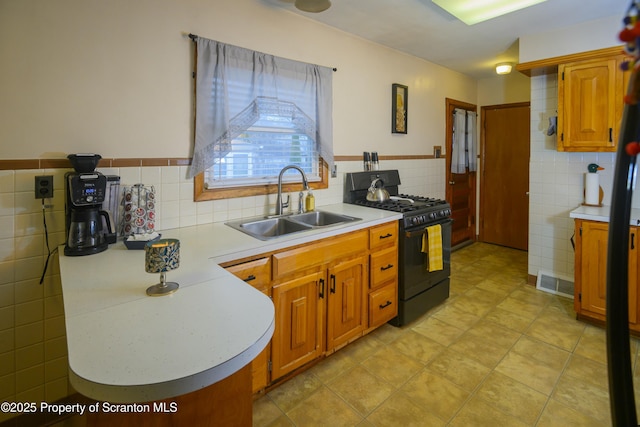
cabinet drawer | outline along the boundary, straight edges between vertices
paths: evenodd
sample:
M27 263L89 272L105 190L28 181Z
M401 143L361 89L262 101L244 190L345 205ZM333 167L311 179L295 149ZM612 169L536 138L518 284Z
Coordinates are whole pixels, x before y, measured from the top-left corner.
M273 255L273 278L274 280L287 275L313 267L316 267L350 255L362 253L366 251L367 241L368 236L366 229L365 230L334 238L321 240L317 243L278 253Z
M384 283L397 278L398 270L398 260L397 249L395 246L390 248L376 252L371 254L370 271L370 288L374 289L384 284Z
M394 318L397 314L397 287L396 282L393 282L377 290L373 291L369 294L369 326L370 328L378 326Z
M370 249L373 250L383 247L396 244L398 236L398 221L393 222L374 227L369 230L369 241Z
M263 291L269 287L271 275L271 263L270 258L263 258L243 263L228 267L226 267L226 270L243 280L257 289Z

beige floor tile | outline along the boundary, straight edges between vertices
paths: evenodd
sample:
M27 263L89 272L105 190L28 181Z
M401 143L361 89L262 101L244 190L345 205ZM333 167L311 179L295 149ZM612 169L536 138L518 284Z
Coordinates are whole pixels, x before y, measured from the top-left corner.
M516 289L518 285L514 284L514 282L508 279L501 280L501 276L494 276L493 278L484 280L479 283L475 288L478 289L492 292L499 295L503 298L512 292Z
M380 341L385 344L389 344L402 336L402 335L410 329L405 327L399 328L388 324L384 324L370 333L367 337L371 337L376 339Z
M579 380L583 380L591 384L604 389L608 389L608 378L607 365L603 364L576 354L572 355L566 368L562 374Z
M483 316L493 308L496 304L496 302L485 299L479 299L477 296L477 291L474 289L472 289L457 297L455 303L456 307L466 312L479 317ZM474 295L470 295L470 293L475 293Z
M313 367L313 368L309 371L324 383L325 383L350 370L358 363L348 352L345 352L344 348L326 358Z
M547 396L519 382L497 372L492 372L478 390L476 396L497 409L506 414L517 418L527 424L532 425L538 418L542 411L547 400Z
M294 422L296 426L333 426L337 427L342 426L354 426L360 422L362 418L359 414L334 393L325 386L322 386L293 409L287 412L287 416Z
M431 317L419 323L412 327L412 330L425 336L445 346L447 346L456 340L456 339L465 332L461 329L435 318Z
M458 302L453 301L452 303L444 306L431 316L448 324L452 325L462 330L466 330L479 321L480 316L472 314L460 308Z
M580 427L601 427L609 425L611 423L603 423L603 421L590 417L576 410L566 406L552 399L547 404L536 426L539 427L567 427L571 426Z
M550 367L543 363L514 351L510 351L498 365L494 371L505 375L530 387L547 396L550 395L561 373L561 370L557 370Z
M469 402L465 405L448 425L451 427L495 427L499 426L520 427L525 427L529 425L521 421L519 416L514 416L508 415L500 411L495 407L476 397L472 397Z
M567 319L566 316L553 309L546 308L531 325L526 334L549 344L568 350L573 350L577 344L585 328L585 324L571 319Z
M517 342L521 335L518 333L489 321L483 319L467 331L468 334L481 338L487 339L491 341L491 343L499 347L510 348Z
M567 351L539 341L539 340L525 336L522 336L514 345L513 350L518 353L544 363L554 369L559 371L563 369L565 366L571 353Z
M532 320L544 309L544 306L536 302L528 301L513 295L518 292L518 289L509 295L506 299L499 303L497 307L507 310Z
M391 347L403 354L412 358L424 364L426 364L435 357L446 349L446 347L414 331L408 331L392 343Z
M610 420L609 395L607 390L596 386L587 381L578 379L564 375L560 379L551 397L561 403L576 410L585 415L596 419L602 423L608 423Z
M386 347L381 349L373 355L361 363L364 368L371 373L386 381L395 387L399 387L411 377L424 368L423 364L403 354L391 347Z
M489 368L493 369L500 361L504 357L508 350L507 348L494 344L491 339L484 337L478 337L468 333L455 342L449 348L474 360Z
M606 352L606 335L604 329L591 325L587 325L574 351L574 353L601 363L606 364L607 359Z
M384 347L384 343L376 339L369 334L348 345L339 351L344 352L346 356L350 357L353 361L359 362L369 357L379 349Z
M469 393L448 380L437 375L429 371L422 371L404 385L401 390L416 404L443 420L450 420L464 404L468 397Z
M482 381L489 373L490 369L476 361L452 350L446 350L433 359L427 366L428 369L466 390L472 392Z
M330 382L327 386L355 409L361 416L366 416L386 399L395 391L395 387L392 386L378 377L370 373L361 366L358 366Z
M484 319L495 323L521 333L528 329L534 319L529 316L522 316L517 313L497 307L496 307L489 312L488 312Z
M277 419L284 416L284 414L272 400L267 396L263 396L253 402L253 426L256 427L268 426Z
M400 426L407 427L437 427L444 426L445 422L421 406L416 404L403 393L396 393L387 400L374 411L367 419L371 424L377 427L396 427Z
M309 371L306 371L292 378L271 391L267 394L271 399L282 411L286 413L307 398L322 386L322 382Z

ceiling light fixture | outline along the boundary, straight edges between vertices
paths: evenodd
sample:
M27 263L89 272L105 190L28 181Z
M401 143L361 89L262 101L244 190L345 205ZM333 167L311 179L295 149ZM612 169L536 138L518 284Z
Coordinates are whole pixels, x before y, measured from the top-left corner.
M431 1L468 25L472 25L534 5L547 0L487 0L483 1L473 0L433 0Z
M318 13L327 10L331 6L331 2L328 0L295 0L294 4L296 8L302 11L314 13Z
M511 73L512 69L512 63L506 62L502 63L497 63L495 69L497 74L502 75L508 74Z

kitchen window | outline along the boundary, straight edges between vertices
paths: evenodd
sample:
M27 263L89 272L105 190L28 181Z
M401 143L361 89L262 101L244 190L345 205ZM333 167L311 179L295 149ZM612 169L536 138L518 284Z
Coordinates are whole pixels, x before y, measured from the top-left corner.
M195 178L195 200L208 200L270 193L275 192L279 172L286 165L295 164L304 170L313 188L326 188L328 184L328 165L333 162L332 144L331 91L332 69L272 56L198 37L195 41L197 54L195 143L193 159L189 174ZM286 182L301 182L298 174L284 174L285 191L299 190L299 184L288 188Z

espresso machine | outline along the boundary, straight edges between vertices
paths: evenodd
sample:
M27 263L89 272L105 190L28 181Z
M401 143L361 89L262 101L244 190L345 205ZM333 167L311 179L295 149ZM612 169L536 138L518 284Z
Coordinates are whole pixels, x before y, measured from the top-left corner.
M116 222L113 217L117 212L117 200L119 184L119 177L107 176L95 171L101 156L96 154L74 154L67 156L76 171L65 173L65 211L66 239L64 254L68 256L80 256L98 253L107 249L109 243L115 243L117 239L116 228ZM103 204L112 209L110 210L103 208Z

